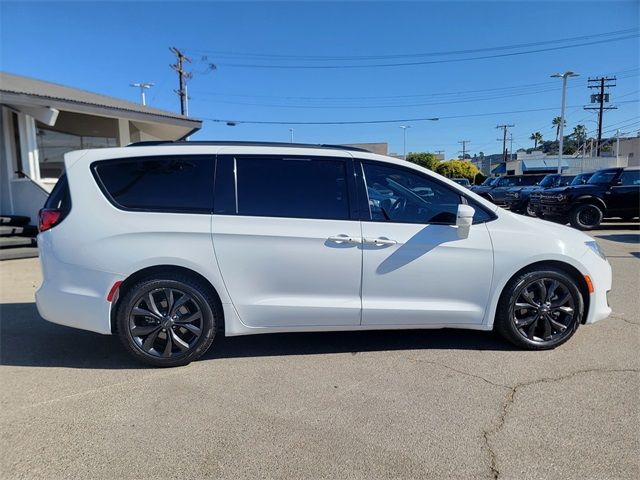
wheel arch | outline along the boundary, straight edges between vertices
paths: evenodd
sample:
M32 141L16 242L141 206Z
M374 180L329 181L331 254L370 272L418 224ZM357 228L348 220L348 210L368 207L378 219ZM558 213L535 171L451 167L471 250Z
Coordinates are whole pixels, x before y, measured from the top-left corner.
M583 204L593 204L599 207L603 210L603 214L606 211L607 207L604 201L599 197L591 195L585 195L576 198L574 202L576 206Z
M521 268L512 275L503 286L499 296L498 304L503 301L503 298L506 293L507 288L514 278L516 278L522 274L527 272L538 271L542 269L552 267L561 270L573 279L578 287L583 299L584 307L583 317L580 323L584 324L588 315L590 304L590 295L588 286L583 274L574 266L566 262L558 260L543 260L531 263Z
M166 264L161 265L156 265L143 268L131 274L124 280L118 288L118 295L116 301L111 305L110 324L111 333L115 335L117 328L116 313L118 309L120 300L129 289L139 280L146 277L153 277L154 275L169 274L180 274L189 276L203 283L212 295L216 302L216 310L220 315L220 321L217 327L218 331L225 332L225 324L224 311L220 295L210 281L201 274L189 268L181 266Z

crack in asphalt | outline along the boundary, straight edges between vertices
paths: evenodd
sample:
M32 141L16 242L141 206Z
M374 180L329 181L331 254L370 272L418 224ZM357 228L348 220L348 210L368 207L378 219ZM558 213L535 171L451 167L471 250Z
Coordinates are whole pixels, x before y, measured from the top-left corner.
M483 435L485 442L485 446L489 452L490 458L490 468L493 478L497 480L500 476L497 461L497 454L491 443L490 438L498 434L504 426L510 407L514 404L517 391L524 387L545 383L549 383L567 380L579 375L594 373L640 373L639 369L618 369L596 368L592 368L577 371L558 377L545 378L533 380L528 382L522 382L510 387L510 389L503 403L500 416L496 426L492 429L483 430Z
M463 375L467 376L481 380L490 385L507 389L511 389L511 386L494 382L482 376L478 375L465 371L454 368L448 365L433 361L416 358L411 357L409 360L419 363L424 363L429 364L443 368L457 373Z
M613 315L614 314L610 315L610 319L611 318L622 321L628 324L635 326L640 326L640 324L635 322L630 321L630 320L617 315Z

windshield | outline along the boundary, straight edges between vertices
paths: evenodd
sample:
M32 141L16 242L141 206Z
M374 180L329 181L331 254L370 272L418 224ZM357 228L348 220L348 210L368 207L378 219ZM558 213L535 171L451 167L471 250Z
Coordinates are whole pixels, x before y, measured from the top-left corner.
M602 170L594 173L587 183L590 184L609 184L617 174L619 172L616 170Z
M539 185L543 187L549 187L554 186L557 182L558 177L559 179L559 175L555 174L553 175L548 175L543 178Z
M591 176L591 174L581 174L576 176L573 180L570 185L573 186L578 185L582 185L586 183L588 183L587 182Z
M480 185L485 186L489 186L496 182L499 179L497 178L488 178Z

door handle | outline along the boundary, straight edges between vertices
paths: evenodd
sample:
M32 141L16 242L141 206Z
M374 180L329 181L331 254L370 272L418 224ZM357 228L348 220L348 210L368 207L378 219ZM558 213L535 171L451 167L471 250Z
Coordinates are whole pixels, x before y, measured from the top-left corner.
M379 238L374 239L370 239L364 238L363 240L365 244L369 244L381 246L384 245L393 245L397 244L397 241L381 237Z
M362 243L362 239L357 237L351 237L345 234L341 234L337 235L328 237L328 240L333 242L342 243L358 244Z

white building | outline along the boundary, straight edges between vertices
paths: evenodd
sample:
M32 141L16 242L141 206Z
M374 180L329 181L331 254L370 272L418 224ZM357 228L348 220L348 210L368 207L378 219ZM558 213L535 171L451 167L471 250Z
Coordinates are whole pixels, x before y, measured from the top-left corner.
M35 223L37 214L63 170L63 154L69 151L85 148L124 146L132 142L154 140L177 140L188 136L201 128L201 121L123 100L38 80L0 72L0 139L0 214L28 216Z

